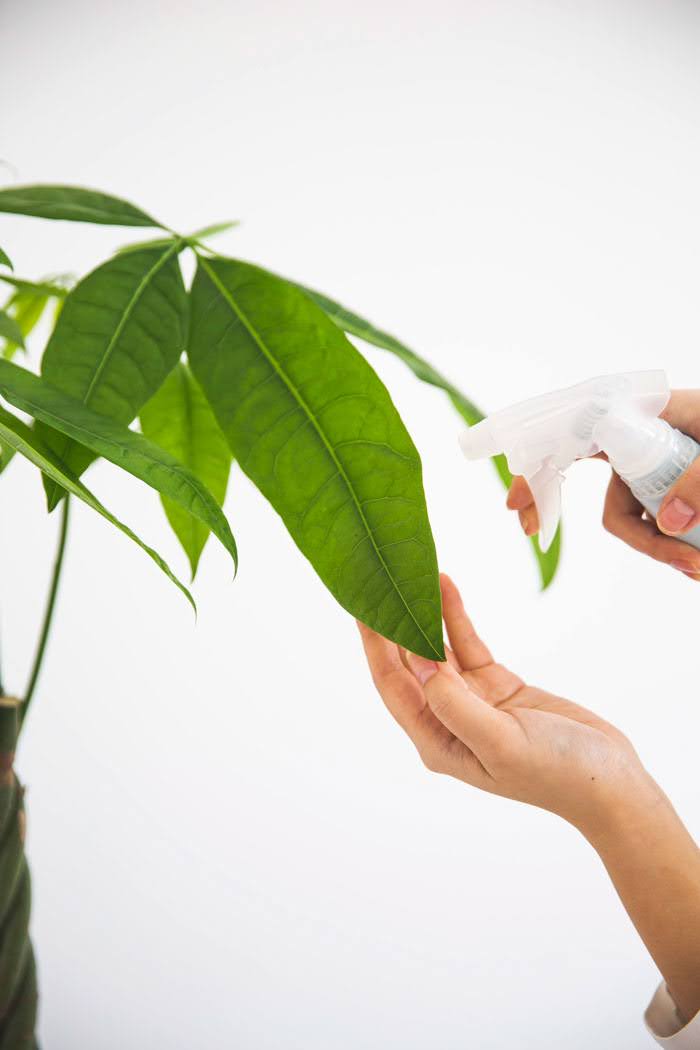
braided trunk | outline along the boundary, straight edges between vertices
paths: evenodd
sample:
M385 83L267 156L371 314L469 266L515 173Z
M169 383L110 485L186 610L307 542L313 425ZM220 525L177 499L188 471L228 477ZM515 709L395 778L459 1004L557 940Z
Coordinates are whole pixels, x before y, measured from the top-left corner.
M38 996L34 955L29 935L29 924L31 901L31 880L24 848L25 829L24 792L14 772L13 764L19 725L19 701L9 697L0 697L0 1050L38 1050L35 1034Z

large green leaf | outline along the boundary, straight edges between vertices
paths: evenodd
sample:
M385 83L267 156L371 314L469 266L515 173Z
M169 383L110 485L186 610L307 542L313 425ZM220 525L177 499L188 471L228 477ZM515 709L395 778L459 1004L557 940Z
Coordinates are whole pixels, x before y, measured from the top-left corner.
M10 270L14 269L12 263L9 257L4 250L0 247L0 265L7 266Z
M45 380L9 362L0 360L0 395L12 404L109 460L146 483L177 505L183 515L202 524L207 534L212 529L237 564L236 545L228 523L219 505L202 481L190 470L167 451L125 426L98 414L81 403L50 386Z
M10 448L26 457L46 475L50 477L63 489L76 496L125 534L144 550L156 564L182 592L196 611L195 603L189 591L172 572L165 561L124 524L111 514L81 482L66 471L63 465L50 450L45 447L36 433L20 420L0 407L0 441L4 447Z
M469 427L484 419L484 413L456 387L424 359L392 335L376 327L366 320L327 296L301 285L296 285L310 298L321 307L340 329L370 344L393 353L409 367L419 379L443 390ZM543 590L547 588L555 576L560 555L561 541L561 531L559 530L547 553L542 552L535 537L530 540L538 565ZM508 468L505 456L500 455L493 458L495 468L506 488L510 487L512 476Z
M91 189L61 185L31 185L0 189L0 211L50 219L68 220L110 225L164 228L161 224L140 209L125 200Z
M242 468L281 515L292 536L341 605L370 626L414 651L433 658L444 659L437 560L424 497L420 458L383 384L371 367L326 315L299 290L257 267L234 260L200 258L191 294L189 361Z
M200 387L186 364L180 361L154 396L140 411L140 420L143 434L186 466L205 484L220 507L224 501L232 458L230 448ZM166 515L189 560L194 580L201 554L210 532L208 525L183 511L182 507L165 493L161 497Z
M42 375L50 384L106 417L128 425L156 391L179 359L185 343L187 298L177 257L179 241L162 248L155 248L113 257L84 278L67 296L42 360ZM41 436L73 474L79 476L95 456L90 451L44 429ZM46 482L47 497L50 510L59 501L60 493L51 482Z

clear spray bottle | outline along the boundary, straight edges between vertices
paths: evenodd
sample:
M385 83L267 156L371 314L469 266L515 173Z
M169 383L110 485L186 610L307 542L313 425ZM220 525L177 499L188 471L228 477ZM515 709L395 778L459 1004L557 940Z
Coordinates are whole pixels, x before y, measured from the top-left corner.
M569 388L546 394L494 413L462 434L460 442L467 459L477 459L505 453L511 473L525 476L532 492L540 521L539 544L545 552L553 540L561 513L561 487L566 469L577 459L605 452L613 469L623 480L654 519L667 492L700 454L700 444L659 418L671 395L664 371L643 371L596 378ZM700 550L700 525L679 538Z

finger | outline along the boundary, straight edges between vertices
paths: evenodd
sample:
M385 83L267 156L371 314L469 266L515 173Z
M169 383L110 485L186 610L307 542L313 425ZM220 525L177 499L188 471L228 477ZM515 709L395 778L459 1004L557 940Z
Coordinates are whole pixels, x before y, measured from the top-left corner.
M509 509L518 511L523 510L527 507L534 504L534 499L532 493L528 484L524 477L515 475L508 493L506 504Z
M700 461L696 460L670 489L663 501L657 515L657 523L660 530L669 535L683 535L696 526L700 521Z
M443 726L467 747L488 771L492 758L510 742L516 728L509 717L477 696L454 669L447 663L437 663L409 653L409 663L418 681L422 684L424 694L430 709Z
M648 556L694 577L700 574L700 553L680 540L661 534L653 521L645 520L642 516L644 509L626 485L617 475L613 474L606 495L603 523L606 530L636 550Z
M521 526L526 536L531 536L536 534L539 530L539 516L535 504L518 512Z
M671 394L668 404L661 414L661 418L700 442L700 390L675 390Z
M458 671L462 670L461 666L455 654L449 646L445 645L445 652L447 661ZM408 659L408 651L401 647L399 647L399 653L403 664L410 670Z
M374 683L389 712L413 741L421 754L429 749L436 750L445 747L452 737L429 709L423 690L413 674L402 661L398 647L357 620L363 645Z
M443 615L450 644L462 669L466 671L475 670L493 663L493 657L489 649L477 634L471 621L466 612L458 589L449 576L441 574L440 578L443 607Z
M458 672L462 670L460 663L455 653L449 646L445 646L445 651L447 660L454 669L458 671Z
M508 509L521 512L525 512L535 508L535 503L533 495L527 480L522 476L514 476L507 497L506 504ZM607 460L607 453L601 452L589 458Z

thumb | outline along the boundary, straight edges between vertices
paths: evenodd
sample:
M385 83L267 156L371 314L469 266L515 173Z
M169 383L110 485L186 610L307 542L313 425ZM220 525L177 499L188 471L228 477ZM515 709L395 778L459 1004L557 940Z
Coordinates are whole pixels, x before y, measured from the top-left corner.
M509 719L470 689L459 673L448 663L436 663L410 653L406 655L410 669L422 685L428 706L439 721L456 737L478 756L489 757L501 752L509 737L511 728Z
M657 515L657 524L662 532L672 535L682 535L688 531L700 522L700 459L695 461L669 491L664 499Z

